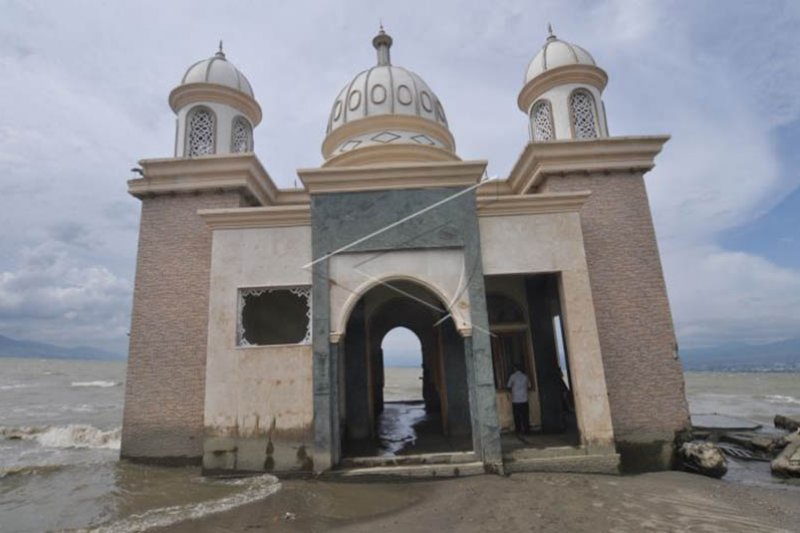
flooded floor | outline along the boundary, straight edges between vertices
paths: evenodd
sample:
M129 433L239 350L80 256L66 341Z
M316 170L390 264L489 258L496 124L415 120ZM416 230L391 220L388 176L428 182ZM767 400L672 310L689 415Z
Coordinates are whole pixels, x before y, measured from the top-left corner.
M427 453L446 453L472 450L471 436L448 436L443 434L441 418L438 413L426 413L424 402L420 401L385 402L384 409L378 420L378 437L372 440L346 442L344 449L346 455L353 457L413 455Z

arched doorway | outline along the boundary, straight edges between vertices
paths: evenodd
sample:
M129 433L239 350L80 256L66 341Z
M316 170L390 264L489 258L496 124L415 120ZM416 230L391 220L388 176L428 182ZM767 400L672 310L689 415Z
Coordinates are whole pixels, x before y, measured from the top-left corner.
M381 341L380 348L383 355L384 370L383 391L384 401L423 402L423 369L422 346L419 337L411 330L402 326L398 326L387 332Z
M344 383L340 416L343 455L349 457L375 455L412 455L425 453L472 450L470 409L463 339L457 331L446 307L431 291L416 283L403 280L382 283L366 292L352 309L345 332L342 370ZM402 390L386 390L387 374L392 372L391 364L395 355L384 353L384 340L399 327L407 341L416 340L419 385L408 381L404 386L411 393L416 386L418 398L403 398Z

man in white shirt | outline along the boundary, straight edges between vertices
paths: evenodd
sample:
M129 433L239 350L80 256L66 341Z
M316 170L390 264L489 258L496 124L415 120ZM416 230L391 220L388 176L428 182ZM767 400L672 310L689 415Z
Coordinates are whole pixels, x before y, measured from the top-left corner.
M525 434L529 433L529 418L528 391L531 387L531 383L527 376L518 365L514 365L514 371L508 379L507 387L511 390L511 395L515 432Z

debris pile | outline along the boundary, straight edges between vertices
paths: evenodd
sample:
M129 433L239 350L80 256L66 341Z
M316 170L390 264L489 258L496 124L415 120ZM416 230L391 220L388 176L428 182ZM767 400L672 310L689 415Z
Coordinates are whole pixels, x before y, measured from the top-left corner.
M783 415L775 415L774 428L765 428L758 424L736 418L718 415L701 415L693 417L693 426L691 434L677 444L676 450L680 468L689 471L717 478L722 477L727 471L727 463L725 455L741 460L770 462L773 475L785 477L800 477L800 421Z

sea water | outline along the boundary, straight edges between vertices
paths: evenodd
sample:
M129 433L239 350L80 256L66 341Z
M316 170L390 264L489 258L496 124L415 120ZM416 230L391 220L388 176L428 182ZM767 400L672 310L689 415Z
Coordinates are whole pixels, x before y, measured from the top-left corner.
M225 510L266 497L280 488L277 480L269 475L233 480L215 480L202 477L198 468L171 468L137 465L119 461L119 452L126 363L70 360L40 360L0 358L0 531L27 532L69 529L123 532L142 531ZM800 373L730 374L729 373L686 373L687 393L691 411L695 413L717 413L747 418L769 426L777 413L800 418ZM384 394L386 401L421 400L421 373L419 368L387 368ZM735 475L746 481L749 477L736 470Z
M213 480L202 477L198 468L172 468L136 465L119 461L119 454L125 372L125 362L0 358L0 532L36 532L67 529L117 532L142 531L225 510L266 497L279 488L278 480L268 475L235 480Z

